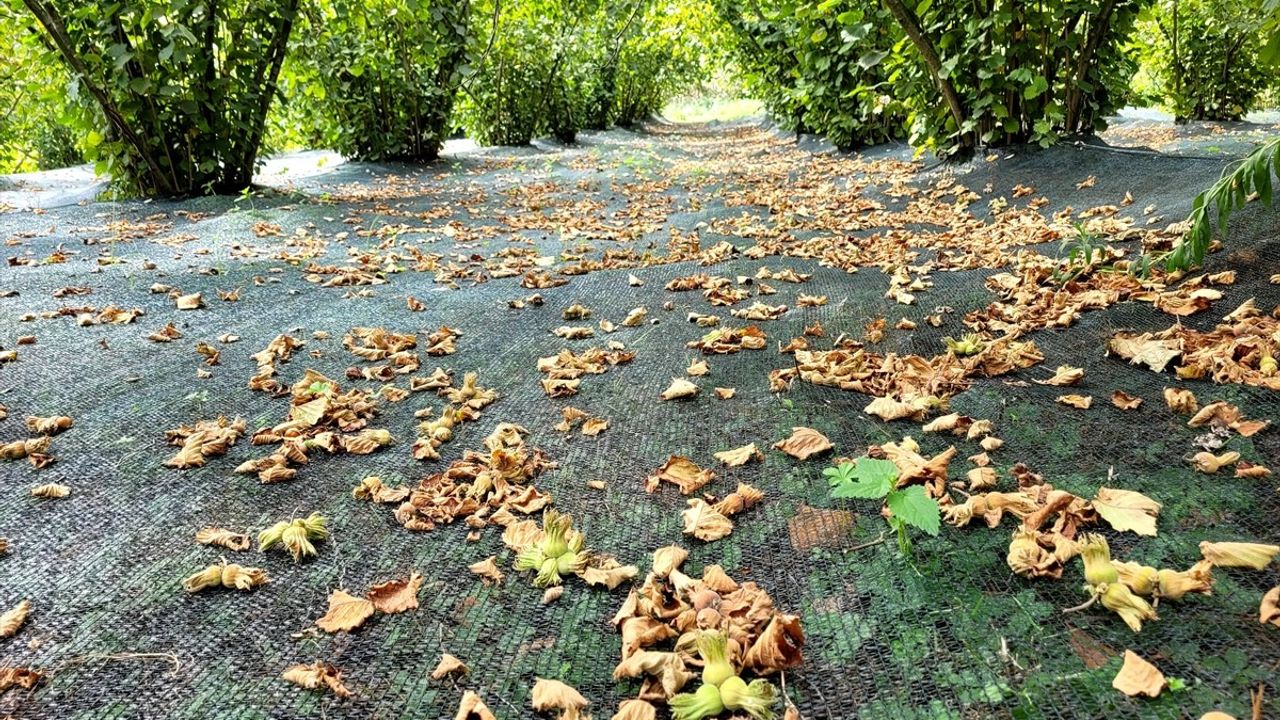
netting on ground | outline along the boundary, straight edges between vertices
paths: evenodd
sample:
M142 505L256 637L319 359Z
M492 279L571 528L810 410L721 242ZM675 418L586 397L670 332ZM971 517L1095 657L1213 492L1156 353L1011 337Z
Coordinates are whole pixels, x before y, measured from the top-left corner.
M928 455L956 442L964 458L978 447L863 415L868 396L800 383L779 396L768 391L768 373L791 362L776 347L820 319L828 337L863 334L866 323L883 316L891 328L877 350L937 354L943 337L963 334L962 315L992 301L983 270L932 273L933 286L908 307L884 299L888 277L872 268L851 275L797 258L731 259L708 270L729 277L791 267L814 276L768 299L794 306L798 291L831 299L760 324L771 340L767 349L711 358L702 398L662 403L656 395L696 357L684 344L704 334L684 314L709 310L699 294L664 292L668 279L706 269L691 263L595 272L542 292L546 305L509 311L505 301L532 294L509 278L449 291L429 273L399 272L369 288L323 288L302 279L295 228L335 237L321 262L344 263L346 247L373 247L355 228L446 219L486 226L514 188L554 180L565 195L593 199L600 214L627 209L621 183L642 183L743 142L742 164L787 147L756 132L681 133L593 135L578 149L475 154L425 169L345 167L287 196L234 206L221 200L92 206L0 217L11 255L71 252L68 262L0 268L0 319L0 346L31 333L39 338L0 370L1 442L26 436L22 415L68 414L76 426L53 441L54 464L38 471L17 462L0 463L0 531L14 546L0 561L0 607L29 598L36 609L19 637L0 641L2 664L42 668L47 682L0 698L0 712L23 718L451 718L464 688L476 689L500 718L530 717L529 690L537 676L562 679L591 699L596 717L605 717L638 686L611 679L620 641L609 621L627 594L570 583L562 599L547 606L525 577L486 587L466 567L490 555L512 562L494 529L469 544L462 524L415 534L399 526L388 507L352 501L351 488L365 475L411 484L479 443L499 421L517 422L559 467L538 480L597 548L647 569L652 550L674 543L690 548L689 571L717 562L735 579L757 581L783 610L800 614L807 638L804 665L787 674L787 691L806 718L1192 718L1214 708L1247 718L1251 690L1264 687L1265 713L1280 713L1280 630L1257 622L1258 600L1280 573L1217 570L1213 596L1160 605L1161 618L1134 635L1110 612L1060 613L1083 599L1078 563L1059 582L1015 577L1003 560L1013 526L945 528L904 559L892 542L855 550L886 529L874 503L830 500L820 461L798 462L772 451L761 464L717 470L714 493L748 481L767 494L726 539L704 544L681 535L682 498L670 488L646 495L642 479L673 453L712 466L711 453L753 442L765 448L799 425L819 429L847 455L912 434ZM1249 418L1280 418L1275 391L1187 382L1103 355L1106 341L1117 329L1162 330L1174 321L1145 303L1123 303L1084 315L1072 328L1031 334L1047 359L1035 368L980 382L951 400L955 411L992 421L1006 446L991 455L1003 479L1017 461L1084 498L1104 484L1142 492L1163 503L1157 538L1107 532L1114 555L1156 566L1187 567L1198 558L1200 540L1280 541L1277 483L1194 473L1186 462L1199 431L1165 409L1160 391L1173 385L1237 404ZM442 402L427 393L382 406L376 424L391 430L398 444L373 455L318 457L288 483L265 486L231 469L262 452L245 441L198 469L165 469L164 429L219 415L247 417L251 429L280 421L288 401L245 388L255 353L280 332L292 332L308 344L279 370L292 383L309 367L337 379L356 361L340 344L347 330L361 325L424 333L445 324L463 332L456 354L423 363L477 374L502 397L442 448L444 462L420 463L408 455L417 409ZM1214 162L1062 148L976 164L957 176L968 188L1000 195L1025 182L1055 202L1047 211L1117 201L1126 191L1173 220L1222 166ZM206 524L252 531L316 510L330 517L334 536L309 563L255 552L227 558L267 568L273 582L252 593L185 594L179 580L219 557L190 538ZM1234 220L1227 251L1213 256L1208 270L1235 269L1239 279L1211 309L1183 321L1206 329L1248 297L1267 310L1280 304L1278 215L1250 208ZM335 586L357 590L414 569L427 577L416 612L376 617L355 633L323 634L312 627ZM538 386L537 358L615 338L637 353L636 361L585 379L578 397L551 401ZM719 181L691 169L657 192L671 198L669 226L685 231L744 210L724 205ZM1109 686L1127 647L1187 685L1153 700L1130 700ZM575 301L616 322L640 305L657 321L591 340L567 342L549 333ZM280 681L286 665L320 659L339 665L355 697L341 700ZM67 304L145 309L135 324L80 327L69 317L22 323L19 316ZM1029 383L1062 363L1083 368L1094 407L1082 412L1054 403L1062 389ZM184 242L165 246L148 239L83 244L110 234L109 222L160 214ZM610 420L598 439L553 431L565 403ZM440 234L424 235L423 248L462 256L518 246L501 227L491 240L456 247ZM1272 429L1228 445L1262 465L1280 464L1280 439ZM156 281L203 293L210 309L174 314L172 299L147 291ZM239 336L205 380L193 345L227 333ZM428 679L442 651L462 657L472 672L458 681ZM526 232L540 256L571 253L579 239ZM30 485L57 481L74 488L64 501L39 501L26 494ZM630 242L599 245L659 250L669 237L665 226ZM1139 410L1122 412L1106 401L1116 388L1145 400ZM172 320L185 337L167 345L144 338ZM58 301L51 293L64 286L90 286L92 294ZM701 226L702 247L740 240ZM941 306L954 309L940 329L921 321ZM280 224L282 237L255 237L259 222ZM349 184L386 193L340 200ZM239 303L222 303L215 291L243 288ZM737 388L731 401L709 396L711 385ZM914 332L891 329L900 316L916 320ZM420 298L427 310L410 313L404 295Z

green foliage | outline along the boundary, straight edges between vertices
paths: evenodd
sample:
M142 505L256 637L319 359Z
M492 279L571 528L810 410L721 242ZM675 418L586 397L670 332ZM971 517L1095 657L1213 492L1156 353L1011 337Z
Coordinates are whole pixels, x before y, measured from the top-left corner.
M300 0L116 0L104 3L81 0L5 0L11 10L39 22L44 43L55 50L72 77L69 94L75 102L74 126L89 157L116 181L141 194L184 195L208 192L234 192L250 185L277 79Z
M883 499L891 514L887 521L896 532L901 551L905 554L910 552L911 545L907 532L907 527L913 527L935 537L940 529L940 508L936 500L929 496L923 486L911 485L900 489L895 486L899 473L896 465L890 461L863 457L852 463L843 463L823 471L831 487L831 497L841 499Z
M843 463L833 468L826 468L823 473L828 479L832 488L831 495L835 498L877 499L886 497L892 490L898 475L898 468L891 461L863 458L856 463Z
M1274 74L1262 63L1265 13L1260 3L1235 0L1160 0L1144 10L1134 35L1133 53L1147 75L1155 80L1150 92L1179 118L1199 120L1238 120L1253 107L1258 97L1274 80Z
M633 123L657 111L673 93L704 76L708 57L714 57L715 17L702 0L657 3L650 0L534 0L501 6L494 42L464 86L459 109L460 120L470 136L482 144L521 145L540 135L552 135L564 142L572 142L581 128Z
M593 127L602 127L609 124L630 125L657 113L675 94L709 77L713 71L726 65L724 28L713 8L704 0L685 0L671 3L646 2L644 11L618 35L612 83L601 82L602 97L607 96L607 117L599 118Z
M521 145L546 132L570 142L582 124L595 94L591 69L602 61L595 24L603 8L597 0L538 0L527 2L500 4L494 39L478 69L464 84L465 94L459 106L460 120L471 138L484 145ZM490 5L479 13L495 11Z
M964 123L958 128L948 108L936 98L920 65L915 65L913 92L909 94L911 141L917 145L947 150L969 137L978 144L993 145L1028 142L1049 145L1065 134L1090 133L1105 126L1104 118L1120 107L1133 66L1123 53L1121 44L1133 28L1141 0L1065 0L1061 2L1026 3L1015 0L992 0L977 12L971 3L955 0L921 4L920 18L939 54L944 75L951 80L964 105Z
M1077 222L1072 226L1076 233L1075 237L1067 237L1061 242L1059 250L1059 266L1054 272L1053 279L1061 285L1078 278L1092 270L1099 252L1105 253L1106 245L1095 235L1089 231L1083 223Z
M1254 193L1263 204L1271 206L1273 195L1273 173L1280 176L1280 136L1261 146L1234 166L1228 168L1214 185L1197 195L1193 203L1187 232L1168 254L1154 260L1163 263L1168 270L1187 269L1201 264L1212 242L1213 236L1213 222L1215 218L1219 234L1225 237L1230 213L1243 207Z
M789 127L825 134L843 148L907 135L914 144L947 154L976 146L1031 142L1049 145L1062 134L1089 133L1103 126L1103 117L1117 109L1133 69L1119 46L1133 26L1141 0L1073 0L1033 3L1012 0L984 0L976 4L959 0L936 0L902 5L905 12L920 31L918 43L891 11L888 0L766 0L746 6L727 0L718 0L718 7L736 34L740 62L748 71L748 86L765 101L772 113ZM921 44L938 57L937 73L926 59ZM943 85L954 90L957 106L944 102Z
M290 101L303 111L290 113L310 140L353 158L365 160L433 160L449 131L454 99L468 51L471 9L468 0L315 0L305 8L282 80L288 86Z
M905 106L894 98L891 77L907 60L893 51L903 34L877 0L857 0L847 3L774 0L749 6L729 0L718 0L717 6L734 33L734 47L749 92L762 99L771 113L785 128L822 134L843 149L901 138L905 121Z
M69 108L65 95L67 76L45 47L39 43L33 20L0 2L0 173L53 169L83 163L83 155L77 146L75 133L61 123Z
M1261 28L1262 36L1268 39L1260 52L1259 58L1262 62L1273 67L1280 64L1280 0L1264 0L1262 7L1263 22Z

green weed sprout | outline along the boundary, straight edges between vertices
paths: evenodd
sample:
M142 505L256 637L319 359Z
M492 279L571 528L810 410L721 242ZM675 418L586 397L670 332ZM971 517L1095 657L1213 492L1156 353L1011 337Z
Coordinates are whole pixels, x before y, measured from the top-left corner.
M931 536L936 536L940 528L940 508L936 500L930 497L923 486L914 485L898 489L896 483L899 474L897 466L891 461L861 457L854 463L844 463L824 470L822 474L828 478L832 498L849 499L883 499L891 514L886 520L896 532L901 552L908 555L911 551L911 543L907 531L907 527L914 527Z

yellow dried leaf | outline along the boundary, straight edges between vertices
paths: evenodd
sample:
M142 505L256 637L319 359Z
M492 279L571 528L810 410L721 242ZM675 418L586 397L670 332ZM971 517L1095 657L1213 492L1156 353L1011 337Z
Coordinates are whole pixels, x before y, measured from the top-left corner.
M175 299L175 305L178 310L191 310L198 309L204 306L201 293L198 292L180 296Z
M922 420L929 407L928 401L922 398L907 402L901 401L888 396L875 398L863 410L864 414L876 416L886 421L892 421L902 419Z
M1084 373L1083 369L1065 365L1058 367L1054 376L1045 380L1034 380L1038 384L1054 386L1073 386L1079 383L1083 379Z
M474 691L468 690L464 693L454 720L497 720L496 717Z
M1182 353L1179 341L1175 339L1156 339L1150 332L1139 336L1131 337L1119 335L1109 340L1107 348L1109 353L1113 353L1135 365L1145 365L1155 372L1162 372L1171 360Z
M354 694L341 683L341 671L333 665L321 661L317 661L309 665L299 664L288 667L282 675L282 679L307 689L327 689L340 698L350 697Z
M1259 622L1263 624L1270 624L1280 627L1280 584L1267 592L1263 597L1260 605L1259 618Z
M973 418L956 413L949 413L935 418L921 428L923 433L950 432L957 435L963 435L973 426L974 422Z
M678 546L673 545L664 547L654 551L652 569L657 576L665 578L670 575L672 571L677 570L688 556L688 551Z
M606 419L600 418L590 418L583 423L581 431L584 436L597 436L608 428L609 423Z
M551 332L562 339L572 340L583 339L594 337L594 330L589 326L566 326L559 326Z
M1267 544L1239 542L1216 542L1202 541L1199 546L1203 557L1216 567L1246 567L1256 570L1262 570L1268 566L1277 554L1280 554L1280 546Z
M687 398L693 397L698 394L699 390L698 386L691 382L682 378L673 378L672 382L669 387L660 394L661 399L668 401L676 399Z
M718 398L722 400L732 399L736 393L736 389L730 388L716 387L714 391Z
M669 482L677 485L681 493L687 495L698 490L707 484L716 476L712 470L702 468L688 458L673 455L646 480L645 489L649 492L654 492L661 481Z
M730 534L734 527L732 521L699 498L695 498L688 501L688 508L682 512L683 532L687 534L708 542L720 539Z
M802 650L804 643L804 636L799 616L778 614L773 616L768 625L746 652L742 661L744 666L761 675L766 675L797 666L803 661Z
M753 460L758 461L763 460L763 454L759 451L754 442L734 449L715 453L714 457L728 467L736 467L741 466Z
M1156 536L1156 518L1161 508L1161 504L1137 492L1101 487L1091 503L1092 508L1116 531L1131 531L1139 535Z
M366 598L353 596L340 588L332 592L329 598L329 608L325 615L318 619L315 624L326 632L335 633L341 631L349 632L359 627L370 617L374 614L374 604Z
M621 324L623 327L637 327L641 325L648 313L646 308L642 307L637 307L630 311Z
M774 444L773 447L799 460L805 460L812 456L830 451L834 447L829 439L818 431L805 427L795 426L792 430L792 434L786 439Z
M1156 697L1163 691L1167 684L1164 675L1153 665L1130 650L1126 650L1124 654L1124 664L1113 680L1112 687L1131 697L1139 696Z
M419 608L418 594L424 578L420 573L413 571L408 578L389 581L371 586L367 593L367 597L378 611L389 614L394 614Z
M1058 396L1056 402L1081 409L1088 409L1092 403L1092 397L1073 394Z
M313 426L319 424L329 408L329 398L322 395L299 405L293 406L290 410L290 419L308 426Z
M635 698L627 699L621 701L617 712L612 716L611 720L656 720L657 714L656 708L647 701Z
M1256 479L1269 477L1273 474L1270 469L1264 466L1251 463L1242 460L1236 464L1234 476L1237 478Z
M630 565L625 566L621 565L615 560L610 559L605 561L590 564L578 574L588 585L601 585L611 590L616 588L624 582L635 577L639 572L637 567Z
M562 682L538 677L531 692L531 701L534 711L562 710L567 718L577 718L581 710L585 710L590 704L576 689Z
M19 630L24 623L31 609L31 602L28 600L23 600L14 607L0 615L0 638L8 638L14 636Z
M44 678L43 674L25 667L2 667L0 671L0 697L11 688L17 687L28 690L33 688Z
M1120 390L1115 390L1111 397L1112 404L1116 407L1123 410L1132 410L1137 408L1143 403L1143 399Z
M443 653L440 661L431 674L431 679L440 680L452 674L467 674L470 670L460 659L448 653Z
M486 585L493 584L501 584L505 576L498 567L496 560L496 556L490 556L484 560L473 564L469 566L469 570L480 577Z

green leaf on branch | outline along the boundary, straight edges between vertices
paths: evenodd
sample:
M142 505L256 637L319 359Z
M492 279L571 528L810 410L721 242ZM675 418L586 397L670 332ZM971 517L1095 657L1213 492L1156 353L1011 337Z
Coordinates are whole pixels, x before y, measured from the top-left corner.
M898 468L891 461L866 458L860 458L856 464L843 463L837 467L824 470L824 474L829 478L832 488L832 497L844 499L853 498L867 499L882 498L889 494L898 476Z
M886 504L895 517L908 525L915 527L932 536L936 536L940 528L940 509L937 501L930 497L923 486L913 485L899 491L890 492Z

